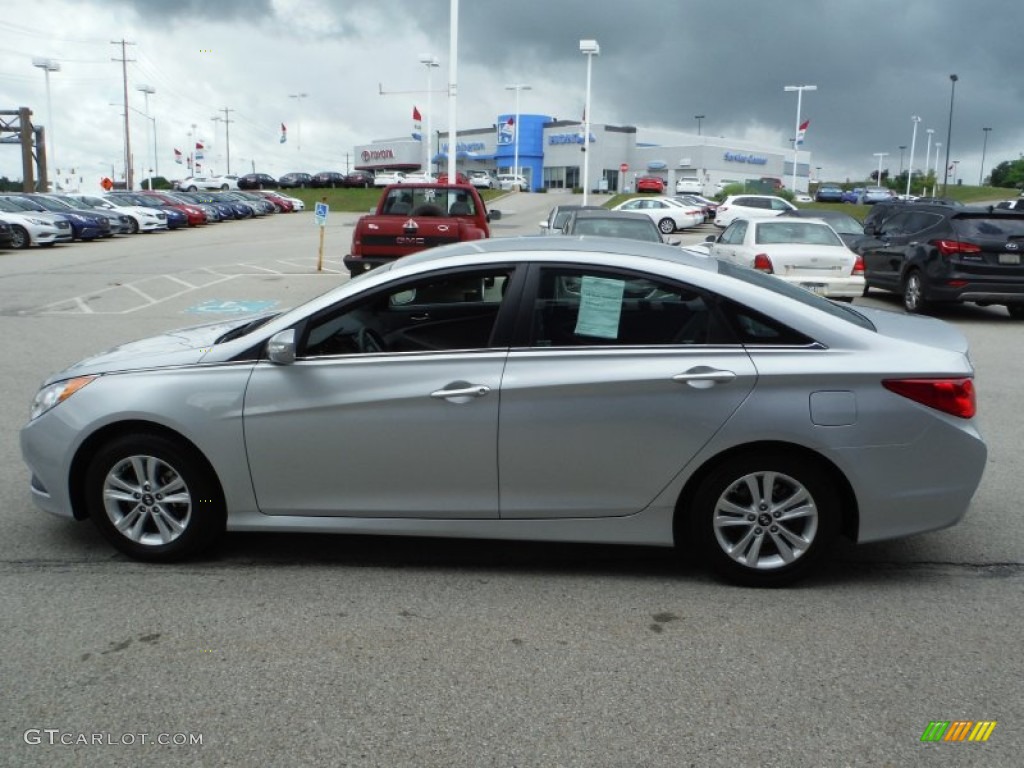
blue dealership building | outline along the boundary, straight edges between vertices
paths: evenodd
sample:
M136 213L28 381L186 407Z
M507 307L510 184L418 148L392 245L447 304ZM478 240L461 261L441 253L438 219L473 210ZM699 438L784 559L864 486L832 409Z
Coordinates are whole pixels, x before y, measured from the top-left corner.
M459 171L485 170L497 173L514 173L517 140L520 173L527 179L530 190L576 188L582 185L584 146L590 154L589 177L594 191L634 190L637 176L652 175L663 178L672 190L678 178L697 178L709 195L726 184L774 178L788 187L792 184L793 149L712 136L591 123L588 141L584 141L582 123L535 114L502 114L490 127L460 130L455 144L456 164ZM403 137L354 147L357 170L422 170L427 153L419 140ZM450 146L447 133L435 133L430 153L431 168L444 172ZM810 178L811 153L799 151L797 169L797 191L807 191Z

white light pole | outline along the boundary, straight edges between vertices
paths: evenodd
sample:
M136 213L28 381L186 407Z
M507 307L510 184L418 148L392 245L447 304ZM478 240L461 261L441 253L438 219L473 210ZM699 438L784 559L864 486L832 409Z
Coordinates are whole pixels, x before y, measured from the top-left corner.
M931 148L932 136L935 130L930 128L926 129L927 137L925 164L924 174L927 178L931 165Z
M524 84L515 84L505 86L505 90L513 90L516 92L514 125L514 161L513 176L520 175L519 164L519 144L520 100L520 92L523 90L531 90L531 86Z
M993 129L990 127L982 127L984 137L981 164L981 169L979 173L979 186L982 186L984 177L984 168L987 146L988 133Z
M449 72L448 93L449 104L448 114L449 130L448 128L449 140L447 166L447 177L450 184L457 183L456 149L457 145L457 83L459 0L450 0Z
M921 118L915 115L911 117L913 124L913 130L909 164L908 169L908 176L905 194L909 197L911 188L911 181L913 173L913 169L915 149L917 128Z
M586 206L588 202L589 182L589 154L588 150L591 119L591 91L592 61L594 56L600 54L600 46L596 40L580 40L579 49L587 58L587 74L586 85L583 147L584 157L583 180L583 205Z
M429 54L422 54L419 59L419 63L423 64L427 69L427 98L426 117L424 123L424 129L422 133L422 138L425 148L425 159L424 168L427 173L431 172L432 133L431 128L432 106L432 72L433 68L439 68L440 65L437 57Z
M49 145L49 157L47 163L47 168L52 167L57 174L53 123L49 73L61 70L59 62L46 58L33 58L33 66L43 69L45 76L47 100L47 128L46 133ZM55 175L52 190L57 191L57 179Z
M802 93L805 91L817 91L817 85L800 85L798 86L785 86L784 91L789 92L796 91L798 95L796 118L793 146L794 150L792 184L792 192L796 195L797 173L797 165L799 146L799 134L801 119Z
M156 92L155 88L148 85L141 84L136 86L136 90L144 93L144 97L145 115L147 119L153 121L153 165L152 172L149 178L149 187L152 191L153 178L156 173L157 154L156 150L155 127L155 119L150 116L148 106L148 96ZM147 134L151 128L147 123Z
M878 165L878 170L877 174L876 185L880 187L882 186L882 164L883 158L890 154L886 152L881 152L879 153L873 153L873 155L879 158Z
M932 193L934 194L937 187L937 172L939 159L940 149L943 143L939 142L935 142L935 163L934 167L936 179L932 189Z
M301 100L307 98L309 94L302 92L304 93L293 94L289 94L289 98L296 99L297 103L297 151L301 151Z

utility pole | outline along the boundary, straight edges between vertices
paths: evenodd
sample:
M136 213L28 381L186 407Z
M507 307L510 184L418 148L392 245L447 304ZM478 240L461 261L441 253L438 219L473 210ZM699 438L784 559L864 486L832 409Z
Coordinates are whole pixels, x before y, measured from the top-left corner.
M119 41L111 41L111 45L121 45L121 58L112 58L112 61L118 61L122 63L123 83L124 115L125 172L126 191L132 191L134 179L131 156L130 135L130 127L128 101L127 62L132 61L126 58L126 46L136 44L123 39Z
M227 174L230 174L231 170L230 165L230 131L229 127L230 123L235 122L229 118L229 113L236 110L227 108L221 110L224 114L224 118L222 119L225 125L226 137L226 154Z

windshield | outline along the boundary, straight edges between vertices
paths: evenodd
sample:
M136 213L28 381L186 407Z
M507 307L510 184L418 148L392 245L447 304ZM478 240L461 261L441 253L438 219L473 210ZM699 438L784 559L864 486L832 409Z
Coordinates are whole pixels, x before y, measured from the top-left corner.
M721 260L717 263L719 273L768 290L792 299L807 307L820 311L868 330L876 330L874 324L863 315L846 304L832 301L779 278L748 267L736 265Z

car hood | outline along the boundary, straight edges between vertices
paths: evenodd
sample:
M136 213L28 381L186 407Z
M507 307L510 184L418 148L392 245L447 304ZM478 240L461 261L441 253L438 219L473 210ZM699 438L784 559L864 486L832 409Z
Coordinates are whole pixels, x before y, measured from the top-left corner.
M865 316L872 322L879 333L892 338L910 341L946 350L954 351L966 355L968 351L968 341L965 335L955 326L939 319L856 305L855 310Z
M217 339L233 329L250 323L259 316L248 315L244 317L170 331L162 334L126 343L80 361L48 379L46 384L76 376L104 374L134 370L194 365L202 360L210 351Z

